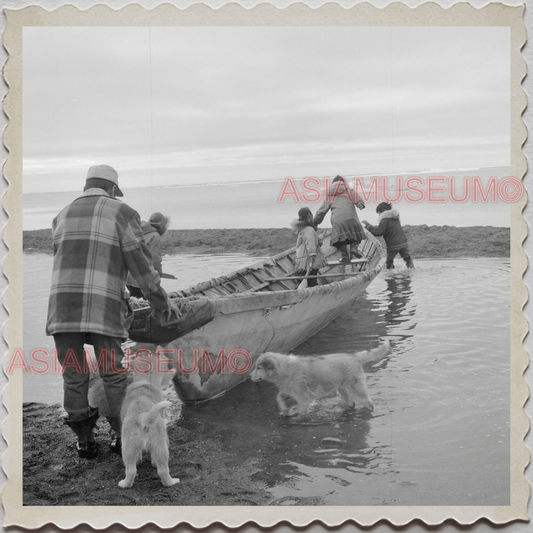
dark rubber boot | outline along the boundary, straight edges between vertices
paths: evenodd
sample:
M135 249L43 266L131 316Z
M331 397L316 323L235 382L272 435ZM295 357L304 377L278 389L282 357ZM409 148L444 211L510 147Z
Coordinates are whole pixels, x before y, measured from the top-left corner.
M78 437L77 450L80 458L89 459L93 459L97 457L98 453L97 445L94 439L93 430L99 415L98 409L90 408L90 416L82 420L76 421L71 421L65 418L64 421Z

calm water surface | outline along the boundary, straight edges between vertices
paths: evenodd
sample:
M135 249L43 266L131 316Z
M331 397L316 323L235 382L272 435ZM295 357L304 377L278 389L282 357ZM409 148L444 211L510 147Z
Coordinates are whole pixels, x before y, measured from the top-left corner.
M390 338L392 350L388 357L367 370L368 388L376 406L373 416L342 410L336 397L312 404L310 415L304 421L279 417L275 403L276 388L269 384L245 382L217 400L191 407L175 408L174 421L202 432L206 436L220 436L228 450L227 467L250 459L258 466L256 477L264 482L279 505L509 505L510 484L510 262L502 259L418 260L414 271L383 272L351 309L294 351L298 354L317 354L364 349L376 346L380 339ZM33 255L24 257L24 348L53 344L43 334L51 257ZM243 256L177 256L165 259L164 266L181 279L170 290L230 271L254 260ZM27 376L23 400L61 402L61 378L57 376Z

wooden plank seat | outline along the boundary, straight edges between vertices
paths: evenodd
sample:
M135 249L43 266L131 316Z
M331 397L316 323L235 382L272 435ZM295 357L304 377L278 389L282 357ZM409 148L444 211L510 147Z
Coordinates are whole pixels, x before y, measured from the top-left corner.
M328 261L327 264L329 266L335 266L353 264L351 265L358 264L363 264L368 263L368 259L366 258L363 258L359 259L352 259L349 264L344 262L338 261Z

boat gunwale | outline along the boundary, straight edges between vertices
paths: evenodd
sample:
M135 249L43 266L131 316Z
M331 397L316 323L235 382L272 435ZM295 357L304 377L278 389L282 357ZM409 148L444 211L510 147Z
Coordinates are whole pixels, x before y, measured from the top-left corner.
M253 306L256 309L276 307L295 304L317 293L330 293L350 288L363 282L370 281L380 272L384 265L385 257L383 248L379 242L373 235L369 234L373 243L379 247L377 252L380 256L376 265L370 269L361 271L359 276L353 275L345 279L335 280L313 287L289 289L283 289L253 292L253 288L230 294L208 295L202 294L202 292L228 282L243 274L258 271L264 271L265 266L276 266L275 261L286 257L295 251L295 246L273 256L262 259L248 266L243 267L228 274L199 283L191 287L171 293L170 299L187 301L201 299L207 299L217 302L217 307L221 302L223 308L225 303L234 303L240 300L252 300L260 304L263 299L265 305ZM135 312L151 309L149 305L135 308ZM331 230L325 229L322 234L328 235ZM199 288L195 293L191 292L194 288ZM222 314L217 308L217 315ZM338 272L340 278L344 274ZM263 282L269 282L266 278Z
M276 262L289 256L295 252L296 247L292 247L273 256L269 256L259 260L245 267L240 268L225 275L213 278L174 292L175 296L171 296L171 298L183 298L202 297L215 300L221 298L237 296L251 291L254 287L238 292L232 294L215 296L201 294L211 288L215 288L233 280L237 278L238 276L261 271L265 272L265 267L271 266L280 268ZM366 229L367 239L372 241L380 249L381 255L379 263L384 262L385 257L383 248L379 241L369 232ZM328 228L321 231L321 236L324 237L330 236L332 230ZM282 289L278 290L267 291L270 293L279 292L290 292L297 289ZM332 281L323 285L328 285L336 281ZM269 282L268 277L263 282Z

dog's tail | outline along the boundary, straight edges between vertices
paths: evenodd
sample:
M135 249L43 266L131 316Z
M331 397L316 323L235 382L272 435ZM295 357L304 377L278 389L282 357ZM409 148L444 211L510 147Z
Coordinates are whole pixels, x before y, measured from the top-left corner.
M390 344L388 340L382 343L379 347L374 349L362 352L357 353L356 355L361 363L364 364L372 362L376 362L384 357L389 353L390 349Z
M146 431L149 427L156 419L160 415L162 410L172 405L169 401L161 401L153 406L148 413L143 413L140 417L140 421L142 428Z

